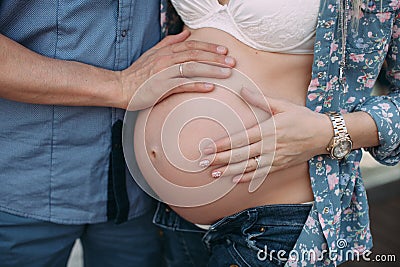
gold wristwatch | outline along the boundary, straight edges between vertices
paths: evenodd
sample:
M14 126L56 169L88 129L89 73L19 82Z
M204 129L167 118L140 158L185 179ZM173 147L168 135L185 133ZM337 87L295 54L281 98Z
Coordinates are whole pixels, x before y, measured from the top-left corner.
M353 144L349 134L348 134L344 119L342 115L336 112L330 112L326 113L330 119L332 123L334 135L327 148L331 158L335 159L340 160L347 156L351 152Z

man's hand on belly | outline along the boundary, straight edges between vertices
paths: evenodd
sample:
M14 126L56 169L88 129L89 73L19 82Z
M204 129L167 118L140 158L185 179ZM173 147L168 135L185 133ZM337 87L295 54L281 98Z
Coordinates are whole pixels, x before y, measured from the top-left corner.
M235 60L231 57L227 56L228 50L226 47L194 40L184 41L189 37L190 32L186 30L177 35L167 37L151 49L145 53L128 68L119 73L120 87L118 99L119 99L119 107L131 110L138 110L147 108L154 105L161 99L175 93L188 92L208 92L214 88L213 84L201 82L197 83L190 83L189 77L224 78L228 78L231 73L230 68L235 67ZM153 75L161 72L163 71L161 75L148 83L145 90L138 91L144 83L148 81Z

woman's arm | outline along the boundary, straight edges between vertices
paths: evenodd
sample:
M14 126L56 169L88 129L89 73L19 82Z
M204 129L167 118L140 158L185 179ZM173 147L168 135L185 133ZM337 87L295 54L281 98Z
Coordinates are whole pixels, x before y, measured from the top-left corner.
M248 103L261 109L271 114L271 118L247 130L247 138L241 133L216 141L215 146L205 150L206 157L201 160L209 159L211 165L230 165L229 169L224 166L215 170L225 172L223 176L239 175L246 168L246 173L240 181L244 182L252 180L255 168L259 169L258 176L262 177L270 173L291 167L305 162L317 155L328 154L327 147L334 135L332 123L327 115L312 111L306 107L296 105L286 100L281 100L270 98L265 98L260 93L242 89L242 96ZM379 141L374 120L366 113L361 111L352 113L344 114L344 118L355 149L365 147L377 145ZM261 155L259 167L252 163L252 158Z
M361 111L356 111L358 112L354 112L348 113L343 115L348 131L348 132L351 137L353 144L353 149L366 148L375 146L379 145L379 141L377 128L375 122L372 117L365 112Z
M400 55L399 51L400 47L400 13L397 9L393 29L392 37L386 60L387 65L386 70L386 77L390 85L388 94L384 96L372 96L356 107L356 109L368 113L374 121L377 128L379 139L379 143L374 146L369 146L365 149L379 162L386 165L396 165L400 160Z

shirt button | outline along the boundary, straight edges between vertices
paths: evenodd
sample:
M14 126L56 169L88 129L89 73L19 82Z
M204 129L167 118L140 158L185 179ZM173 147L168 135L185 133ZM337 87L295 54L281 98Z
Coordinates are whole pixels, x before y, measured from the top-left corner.
M123 30L121 34L122 37L126 37L127 33L127 30Z
M327 207L326 206L323 210L324 215L325 214L329 213L329 208Z
M168 212L166 213L170 212L170 209L169 208L165 208L165 212Z

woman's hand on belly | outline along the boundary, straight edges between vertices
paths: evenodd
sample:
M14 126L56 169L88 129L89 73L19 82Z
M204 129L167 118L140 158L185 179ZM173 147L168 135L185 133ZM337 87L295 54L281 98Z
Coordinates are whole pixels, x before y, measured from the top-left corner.
M257 107L273 116L252 127L243 132L226 137L216 141L214 146L205 148L203 151L207 156L200 161L203 165L208 163L212 167L216 165L223 165L212 171L213 177L218 178L224 176L233 176L233 182L248 182L256 178L265 178L267 174L289 168L306 162L313 157L320 154L326 154L326 148L333 135L333 130L329 119L326 115L312 111L306 107L294 104L286 100L281 100L265 97L259 93L245 89L240 93L249 104Z

